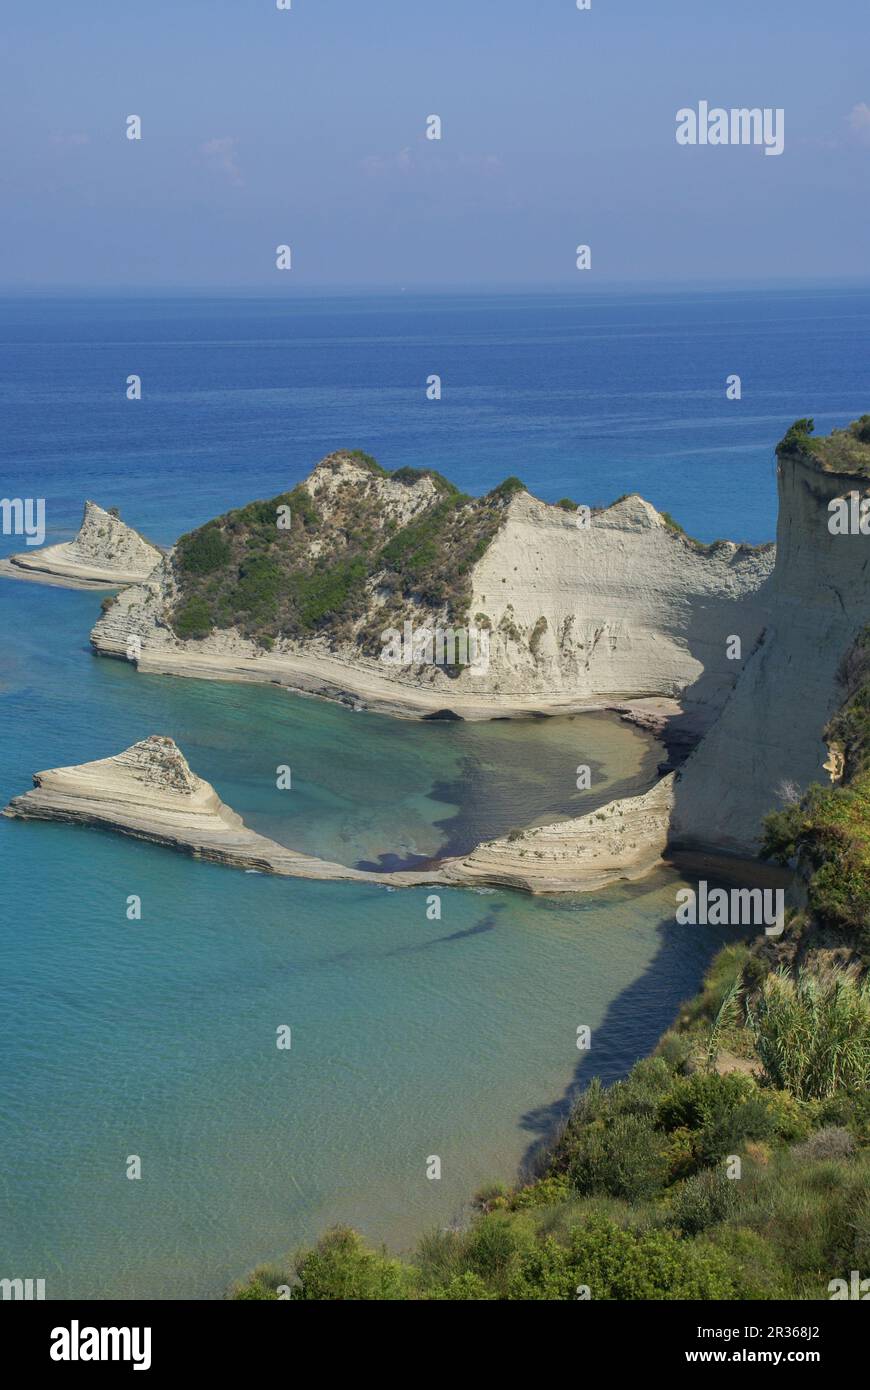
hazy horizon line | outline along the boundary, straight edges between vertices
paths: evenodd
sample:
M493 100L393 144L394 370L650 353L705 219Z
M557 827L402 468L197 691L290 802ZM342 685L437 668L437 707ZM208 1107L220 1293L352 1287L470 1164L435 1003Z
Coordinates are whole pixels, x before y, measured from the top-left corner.
M870 277L816 275L811 277L751 277L688 279L635 280L599 278L595 285L578 285L568 281L489 282L483 281L455 281L410 283L402 285L397 282L316 282L269 287L266 281L250 284L189 284L181 282L156 282L144 285L86 283L82 284L0 284L0 295L5 297L56 296L113 296L145 297L156 294L179 296L245 296L274 299L279 295L286 298L324 294L341 295L439 295L447 293L466 294L575 294L578 298L602 292L627 292L664 293L681 291L778 290L870 288Z

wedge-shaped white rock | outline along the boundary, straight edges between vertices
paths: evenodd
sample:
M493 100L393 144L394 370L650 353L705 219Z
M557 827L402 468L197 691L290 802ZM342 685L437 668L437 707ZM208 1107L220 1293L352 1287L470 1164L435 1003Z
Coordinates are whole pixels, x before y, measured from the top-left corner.
M468 856L444 866L459 882L492 884L518 888L535 893L594 891L618 881L639 879L662 865L673 803L674 775L668 774L642 795L616 800L584 816L531 829L479 845Z
M11 576L71 588L108 588L144 581L161 559L163 553L117 516L89 500L85 504L81 527L74 540L12 555L0 565L0 570Z
M214 862L296 877L384 882L383 876L367 874L290 850L246 827L241 817L222 802L212 786L192 772L183 754L172 739L154 734L114 756L81 765L58 768L34 774L34 789L13 799L2 813L9 818L48 820L99 826L180 850ZM428 875L390 875L389 882L405 886L410 882L427 881Z

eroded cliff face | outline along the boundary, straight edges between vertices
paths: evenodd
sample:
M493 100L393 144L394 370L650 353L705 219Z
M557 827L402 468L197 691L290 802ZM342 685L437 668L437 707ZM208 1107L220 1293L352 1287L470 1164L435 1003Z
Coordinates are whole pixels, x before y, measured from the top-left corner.
M217 678L267 680L339 698L346 692L364 704L392 712L453 710L465 717L491 717L502 709L515 713L679 695L688 687L702 727L719 711L739 671L726 657L725 637L739 630L755 643L765 623L758 599L773 570L773 546L750 548L723 541L706 548L681 535L645 500L633 495L590 517L541 502L520 489L494 505L482 554L471 567L467 626L488 632L488 660L457 672L436 663L387 664L360 647L354 636L338 641L315 634L306 639L277 637L266 648L234 627L217 629L199 640L179 640L172 626L177 597L171 558L158 568L144 585L124 591L91 633L95 650L106 655L135 655L141 669ZM395 525L412 520L430 506L437 490L427 477L412 485L375 478L348 460L317 467L304 485L333 531L330 508L348 509L355 488L378 489L377 505ZM401 608L384 598L385 576L375 573L366 580L366 608L355 629L454 626L449 617L408 597ZM449 516L440 543L450 547Z
M484 612L492 623L492 675L502 691L544 692L558 690L609 700L647 696L677 696L691 685L694 703L719 709L737 674L725 656L725 639L739 621L755 641L760 633L759 596L773 568L773 546L753 548L722 542L710 547L700 546L668 525L657 510L637 495L626 497L581 525L583 518L522 493L511 502L504 524L474 572L472 613Z
M85 504L82 522L77 536L71 541L9 556L9 565L24 577L50 577L60 584L67 580L71 587L108 587L136 582L145 578L162 559L161 552L118 516L89 500Z
M781 455L778 464L779 510L776 563L772 579L759 595L764 623L763 642L754 643L751 632L742 633L744 658L739 678L718 719L685 765L676 783L671 845L722 849L741 854L757 853L763 817L796 788L802 790L812 781L830 782L829 753L821 737L824 726L843 698L836 676L845 653L870 618L870 535L830 533L830 501L868 490L868 478L823 469L807 450Z

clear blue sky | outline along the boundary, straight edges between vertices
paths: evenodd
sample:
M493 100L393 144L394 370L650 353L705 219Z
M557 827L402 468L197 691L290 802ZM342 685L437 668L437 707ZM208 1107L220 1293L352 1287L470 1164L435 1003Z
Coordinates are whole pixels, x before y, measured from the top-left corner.
M867 277L870 210L870 4L865 0L592 0L592 10L578 13L574 0L294 0L288 13L266 0L20 0L0 13L0 102L2 106L0 254L3 286L266 286L292 278L293 287L341 284L542 284L579 281L572 252L579 241L592 244L595 281ZM785 152L769 158L758 148L680 148L674 140L675 111L705 99L716 105L785 108ZM293 247L294 270L284 277L274 270L274 247L284 241ZM441 143L424 139L425 118L435 112L444 120ZM143 117L143 141L125 139L127 114Z

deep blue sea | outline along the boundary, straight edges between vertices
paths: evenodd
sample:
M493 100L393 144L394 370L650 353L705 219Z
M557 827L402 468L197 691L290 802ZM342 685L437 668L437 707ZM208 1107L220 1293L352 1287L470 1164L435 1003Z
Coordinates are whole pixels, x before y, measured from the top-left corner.
M244 875L98 831L0 821L0 1277L46 1278L48 1297L214 1297L255 1262L280 1256L340 1219L402 1249L426 1228L460 1216L475 1186L512 1177L578 1081L620 1075L653 1044L723 938L715 929L679 928L672 921L677 874L667 871L637 886L546 902L502 892L444 892L441 921L426 917L426 894ZM0 407L3 496L45 497L50 542L72 535L89 496L162 543L227 508L289 488L335 447L365 448L387 467L431 465L474 494L515 473L540 497L603 503L638 490L700 538L772 539L775 528L774 444L794 417L811 414L822 431L870 410L870 289L442 296L0 299ZM194 765L253 826L290 844L351 863L392 852L428 854L579 808L573 769L590 761L599 800L650 783L658 753L641 735L606 716L491 726L405 724L263 689L145 676L88 652L99 596L0 579L0 802L27 788L34 770L104 756L153 731L174 735ZM294 765L294 791L277 793L274 767ZM592 1054L580 1056L574 1044L579 1024L593 1026ZM129 374L142 376L143 401L125 400ZM742 400L725 400L726 376L741 375ZM142 921L126 920L126 897L142 896ZM426 400L426 378L442 376L443 400ZM442 1157L442 1180L426 1180L426 1158ZM293 1048L276 1049L276 1028L292 1026ZM126 1178L128 1156L141 1157L142 1179ZM19 537L0 537L2 553L23 548Z

